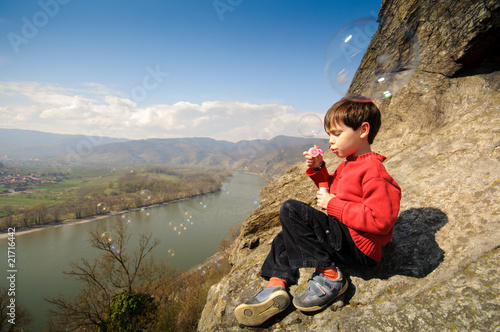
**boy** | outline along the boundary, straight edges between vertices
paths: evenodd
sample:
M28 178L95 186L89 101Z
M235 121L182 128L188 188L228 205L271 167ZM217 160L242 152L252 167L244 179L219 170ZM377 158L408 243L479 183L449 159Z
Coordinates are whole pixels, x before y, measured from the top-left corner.
M376 105L371 102L365 103L353 101L343 98L332 106L325 115L324 123L325 129L330 138L330 150L340 158L347 158L332 174L328 174L322 155L315 157L304 151L307 168L306 173L318 187L320 182L328 182L329 192L317 191L317 204L323 211L314 208L300 201L288 200L281 205L280 214L282 230L273 241L271 250L262 266L261 276L269 280L268 285L246 302L235 308L235 315L240 323L250 326L260 325L270 317L285 310L290 303L290 297L286 290L287 286L298 283L300 267L312 267L316 268L305 290L294 297L293 302L296 308L306 312L322 310L347 290L348 285L337 265L365 267L372 266L381 260L382 246L391 240L394 224L398 215L401 195L400 187L387 172L382 164L385 157L372 152L370 147L381 125L380 113Z

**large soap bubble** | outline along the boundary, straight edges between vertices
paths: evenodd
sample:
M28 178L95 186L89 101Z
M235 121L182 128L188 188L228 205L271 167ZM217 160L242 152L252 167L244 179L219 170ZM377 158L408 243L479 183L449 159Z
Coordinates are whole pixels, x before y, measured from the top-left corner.
M323 129L323 121L317 114L309 113L302 116L299 120L298 126L297 128L299 133L304 137L308 138L312 138L318 135Z
M338 93L356 101L370 101L388 98L398 91L412 78L418 64L419 54L419 46L414 33L403 24L392 22L382 19L382 32L374 45L370 45L372 37L380 26L374 18L364 18L347 25L338 31L329 43L325 58L325 75L332 88ZM357 86L351 87L355 74ZM356 93L345 94L350 87Z

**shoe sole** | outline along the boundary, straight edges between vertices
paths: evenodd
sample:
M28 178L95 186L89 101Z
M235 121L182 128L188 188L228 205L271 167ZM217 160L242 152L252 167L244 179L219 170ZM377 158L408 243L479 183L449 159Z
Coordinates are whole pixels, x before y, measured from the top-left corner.
M298 309L305 312L312 312L321 310L325 308L331 304L334 300L339 298L342 294L344 294L348 287L348 283L346 280L345 284L338 294L328 302L322 306L304 307L299 306L294 303L294 306Z
M235 308L234 312L237 319L241 324L249 326L256 326L261 324L271 317L285 310L290 305L290 298L287 292L283 290L279 290L272 293L268 299L258 304L241 304Z

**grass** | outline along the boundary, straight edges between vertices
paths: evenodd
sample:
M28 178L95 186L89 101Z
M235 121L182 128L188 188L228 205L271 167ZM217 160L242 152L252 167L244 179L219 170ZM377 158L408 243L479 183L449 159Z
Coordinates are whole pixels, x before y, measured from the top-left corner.
M30 207L35 205L39 203L51 203L55 201L53 199L43 198L31 198L19 196L22 195L22 194L19 195L13 196L2 196L0 203L0 206L19 206Z

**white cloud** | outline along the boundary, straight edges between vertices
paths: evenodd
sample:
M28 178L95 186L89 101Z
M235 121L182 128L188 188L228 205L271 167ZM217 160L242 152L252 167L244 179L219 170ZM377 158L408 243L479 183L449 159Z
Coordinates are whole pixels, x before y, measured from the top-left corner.
M4 99L8 104L0 105L0 122L4 128L28 129L68 134L88 134L135 139L177 137L208 137L233 141L256 139L269 139L278 135L299 136L297 128L301 114L297 113L292 106L277 103L269 104L255 104L237 101L206 101L200 104L183 101L171 105L161 104L139 107L135 101L120 97L119 93L112 93L107 87L97 84L85 83L82 88L69 88L34 82L0 82L0 101Z

